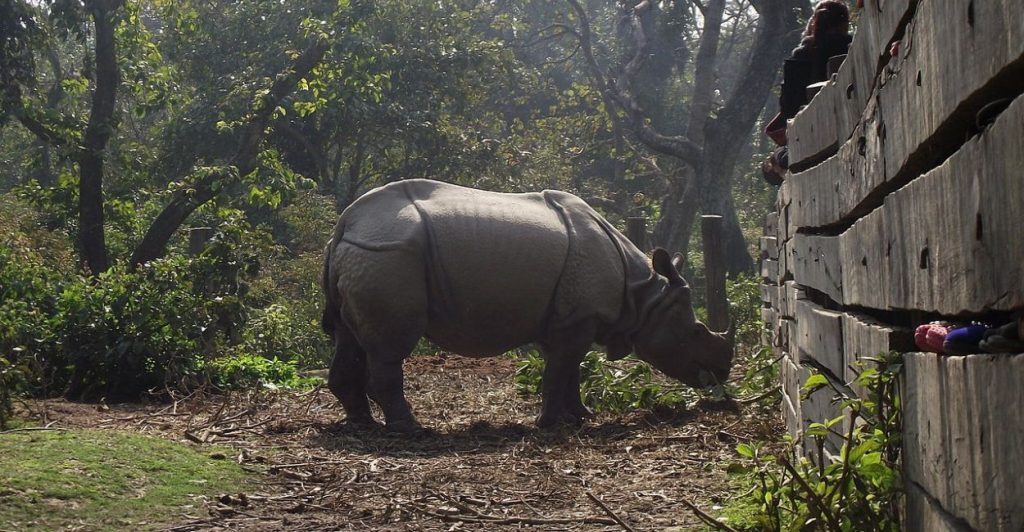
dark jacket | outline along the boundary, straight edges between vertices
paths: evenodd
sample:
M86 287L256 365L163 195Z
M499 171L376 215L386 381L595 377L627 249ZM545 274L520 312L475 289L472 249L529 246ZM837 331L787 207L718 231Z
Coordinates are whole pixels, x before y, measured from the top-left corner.
M816 43L812 37L806 37L785 62L783 70L783 81L780 97L780 111L784 118L789 119L796 115L800 108L807 103L806 87L811 84L826 80L828 59L834 56L847 54L853 36L843 33L838 34L823 34Z

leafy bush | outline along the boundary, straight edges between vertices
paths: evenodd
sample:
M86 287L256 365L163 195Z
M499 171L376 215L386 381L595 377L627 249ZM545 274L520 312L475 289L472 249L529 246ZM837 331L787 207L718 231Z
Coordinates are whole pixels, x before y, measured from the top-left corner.
M660 406L676 406L695 399L698 392L681 386L666 384L658 381L653 374L650 365L630 359L614 364L607 361L603 352L591 351L585 357L581 365L581 395L585 405L597 412L620 413L640 409L648 409ZM539 395L545 361L537 351L532 350L519 362L514 379L517 390L521 395Z
M9 411L9 397L26 392L38 395L66 392L73 398L132 399L147 390L166 387L187 389L207 381L203 361L223 352L230 344L259 338L246 327L251 303L247 297L249 279L259 271L260 235L243 220L227 211L210 242L198 257L175 256L145 264L132 271L119 265L93 278L75 272L67 236L43 229L41 217L7 195L0 197L0 218L10 230L0 237L0 358L4 358L0 396L0 410ZM296 335L287 310L274 308L257 314L256 326L273 325L274 333L291 342L310 342L308 334ZM260 353L277 349L265 346Z
M286 361L293 366L318 366L324 362L324 353L329 343L321 331L309 320L304 320L290 307L282 303L275 303L265 308L251 311L245 328L242 333L242 342L231 349L232 352L261 357L265 359Z
M865 530L898 530L900 501L902 490L900 470L901 430L900 399L896 385L902 365L899 354L889 354L873 360L875 366L863 368L856 381L865 391L863 396L850 396L837 390L836 403L850 413L832 419L810 424L803 434L815 444L814 461L796 452L795 442L787 437L788 452L778 456L763 453L761 445L739 444L737 451L756 480L756 486L750 495L759 507L758 525L764 530L819 530L838 531ZM843 442L838 456L830 457L824 451L825 440L831 433L840 436ZM804 387L804 393L809 394L829 384L823 375L811 375ZM837 431L845 417L848 421L848 430Z
M207 364L207 369L213 383L223 388L250 388L260 386L304 387L320 382L316 379L307 379L299 376L295 361L282 361L275 357L270 359L261 356L249 354L240 355L216 359Z

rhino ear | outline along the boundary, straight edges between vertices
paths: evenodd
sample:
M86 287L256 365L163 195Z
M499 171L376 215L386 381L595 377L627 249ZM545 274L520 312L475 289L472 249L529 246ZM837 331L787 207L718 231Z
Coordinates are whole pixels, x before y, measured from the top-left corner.
M685 287L685 282L682 278L673 261L670 257L667 251L661 248L656 248L653 253L652 260L652 265L655 272L669 279L670 283L675 284L682 283Z
M671 273L675 271L670 257L667 251L660 247L653 250L652 260L652 264L654 271L663 276L671 278Z
M688 283L686 281L682 276L683 270L685 266L685 256L678 252L673 253L671 263L675 270L680 274L680 278L684 287L688 287Z

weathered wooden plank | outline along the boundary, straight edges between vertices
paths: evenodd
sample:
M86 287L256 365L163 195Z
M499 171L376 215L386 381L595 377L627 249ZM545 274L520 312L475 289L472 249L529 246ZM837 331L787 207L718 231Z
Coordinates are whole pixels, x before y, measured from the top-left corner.
M790 177L794 206L791 222L795 227L822 227L853 217L860 206L885 182L886 176L883 154L884 128L876 97L869 100L861 122L854 129L852 138L842 146L837 154L819 165Z
M892 326L881 323L869 317L860 314L844 313L843 318L843 350L846 367L844 380L858 393L862 393L863 389L856 385L856 379L862 368L857 364L865 357L874 357L880 354L892 351L905 352L916 350L913 341L913 331L908 328Z
M842 414L838 404L833 401L835 393L832 388L825 386L805 396L801 395L800 409L801 421L801 429L806 433L807 426L813 423L823 423ZM832 454L837 453L842 444L842 438L837 434L830 434L825 438L825 452ZM814 452L816 446L813 438L805 437L803 442L805 451L812 459L816 459ZM797 372L797 379L801 387L805 383L811 372L806 366L800 365Z
M889 283L891 246L890 239L885 230L885 220L884 211L876 210L859 220L841 236L840 249L841 261L844 266L842 274L843 303L878 308L887 308Z
M907 482L915 484L932 498L948 513L960 517L975 530L1012 531L1024 530L1024 482L1020 481L1024 465L1024 453L1020 453L1020 443L1024 433L1024 390L1019 384L1024 381L1024 355L973 355L965 357L946 357L925 353L912 353L905 356L904 417L904 441L914 443L904 446L904 468Z
M759 238L759 245L762 256L762 258L778 259L779 252L778 245L778 239L774 236L764 236Z
M778 321L778 331L775 345L785 351L789 351L790 347L789 340L790 336L790 332L789 332L793 322L791 319L779 318Z
M802 417L800 413L801 400L800 389L802 384L799 380L799 368L789 355L785 355L780 361L782 387L783 391L783 411L788 433L795 439L799 438L802 431Z
M842 313L827 310L807 300L796 301L794 323L796 332L792 339L791 349L796 356L801 365L806 365L810 358L825 368L834 376L841 378L845 375L845 361L843 351Z
M762 278L768 282L773 284L777 284L779 277L779 263L777 260L765 259L761 261L760 273Z
M902 169L908 160L920 150L927 152L938 140L933 135L940 127L956 117L956 112L971 97L983 98L969 107L978 108L994 96L986 95L991 92L1004 93L993 80L998 76L1005 76L1001 84L1019 85L1021 72L1024 67L1024 4L1018 0L948 0L940 2L921 2L902 42L900 56L888 66L893 72L891 79L882 79L879 101L885 122L886 138L884 144L887 176L891 176ZM955 137L964 133L962 126L951 134ZM973 114L959 119L973 121Z
M883 206L862 218L839 237L843 268L843 303L882 309L911 309L951 315L992 310L1012 310L1024 306L1024 243L1019 232L1024 223L1024 180L1020 179L1020 169L1024 167L1024 98L1018 97L990 128L967 143L943 164L886 197Z
M834 301L842 303L842 273L839 238L833 237L802 234L797 234L793 237L792 254L787 256L787 260L794 279L803 286L815 289L828 295Z
M764 236L777 237L778 223L779 216L777 212L771 212L766 215L763 230L764 228Z
M778 306L781 317L791 318L795 317L795 309L797 301L805 298L805 294L803 289L796 281L786 281L784 284L784 289L781 296L779 307Z
M803 162L820 160L821 155L837 148L849 138L854 128L861 120L862 112L876 83L880 65L884 64L889 50L889 44L902 30L906 20L917 4L917 0L886 0L877 2L869 2L865 9L861 10L857 28L848 56L835 76L794 120L789 127L790 160L796 169L803 169Z
M835 155L813 168L790 176L792 198L795 206L790 223L795 227L819 227L850 221L885 192L887 182L903 183L928 166L946 150L951 152L963 139L974 118L973 112L993 98L1014 94L1010 88L1024 73L1024 5L1016 0L1002 0L980 3L974 9L970 0L923 3L901 44L902 55L889 66L879 86L867 101L857 125ZM971 8L975 14L973 27L965 15ZM982 36L991 31L999 37L991 39Z
M906 492L905 501L905 509L902 516L901 529L907 532L973 532L970 528L964 525L960 519L948 513L922 490L913 484L909 482L905 487Z

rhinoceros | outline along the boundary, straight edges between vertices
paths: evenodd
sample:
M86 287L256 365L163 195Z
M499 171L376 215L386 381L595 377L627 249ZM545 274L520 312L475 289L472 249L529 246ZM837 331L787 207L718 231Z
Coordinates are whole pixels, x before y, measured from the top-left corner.
M382 408L388 429L406 433L420 428L403 393L403 363L423 336L447 351L470 357L491 357L532 342L539 347L545 360L538 427L579 423L591 414L580 399L580 363L594 343L604 345L609 359L616 360L633 353L667 375L694 387L726 379L734 352L728 334L712 332L694 317L689 286L678 271L680 260L657 248L651 260L584 201L570 193L552 190L517 194L488 192L431 180L411 179L380 186L357 199L341 215L325 253L322 282L326 297L322 325L336 345L327 385L342 404L352 424L374 424L367 396Z

